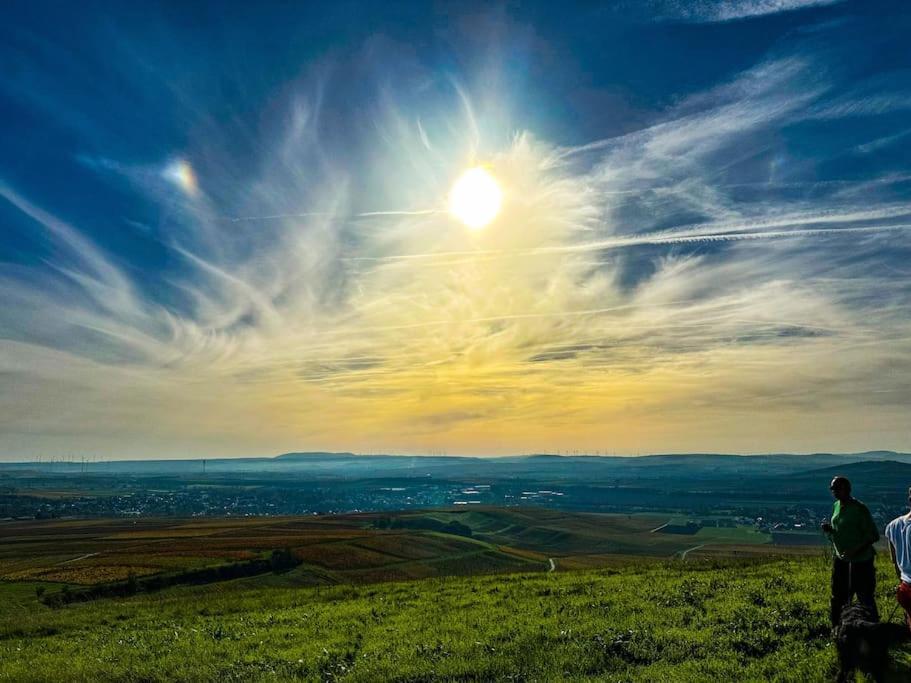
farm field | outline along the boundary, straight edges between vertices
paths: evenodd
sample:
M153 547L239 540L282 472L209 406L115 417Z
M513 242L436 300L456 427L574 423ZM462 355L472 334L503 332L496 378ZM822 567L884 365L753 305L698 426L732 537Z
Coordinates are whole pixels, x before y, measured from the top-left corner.
M146 519L13 521L0 522L0 580L46 582L50 591L61 585L82 586L263 558L276 549L290 549L302 564L283 580L308 585L319 583L360 583L396 579L424 578L439 575L511 571L546 571L554 561L554 568L613 566L631 557L672 558L734 554L746 556L820 554L818 548L795 545L774 545L769 536L746 528L701 528L697 533L686 535L661 532L668 518L657 515L615 515L562 512L529 508L479 508L468 511L443 510L387 514L362 514L319 517L251 518ZM455 521L470 529L470 537L420 527L435 522L438 527ZM401 528L377 528L382 520L392 519Z
M688 551L712 553L716 547L722 554L728 547L752 547L754 555L785 555L797 553L821 553L819 547L801 547L777 545L771 536L746 527L703 527L693 534L662 533L662 528L669 520L668 516L656 514L622 515L618 514L577 513L531 508L498 508L490 507L471 510L398 513L393 517L404 520L421 517L431 517L442 522L458 521L472 528L475 537L495 544L536 551L556 558L628 556L671 557Z
M234 520L114 520L10 522L0 524L0 580L46 582L50 591L61 585L88 585L125 580L131 575L139 577L266 557L274 549L289 548L302 563L292 574L301 584L359 582L425 577L445 573L475 573L487 571L546 570L546 558L532 558L504 552L484 541L431 532L374 530L361 518L258 518Z
M34 583L0 582L0 681L170 681L254 681L277 680L326 681L548 681L571 680L642 681L833 681L836 663L827 623L828 569L823 557L765 558L747 562L732 560L644 560L613 568L463 577L437 577L405 582L307 587L283 585L283 576L260 577L72 605L52 610L36 600ZM911 648L893 650L888 681L906 681L911 674ZM878 600L885 615L890 604L892 584L885 558L880 554Z

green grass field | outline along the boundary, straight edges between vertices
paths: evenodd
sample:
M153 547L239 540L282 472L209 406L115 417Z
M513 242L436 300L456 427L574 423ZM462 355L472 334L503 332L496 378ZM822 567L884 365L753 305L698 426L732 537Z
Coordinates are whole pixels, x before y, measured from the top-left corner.
M156 594L104 600L52 609L37 602L33 583L0 583L0 680L235 681L267 680L344 681L545 681L568 680L641 681L831 681L836 663L826 620L828 570L821 556L753 561L661 561L610 569L470 577L452 577L377 584L303 588L282 586L281 576L258 577L198 587L179 587ZM911 652L895 652L890 680L910 680ZM893 582L880 555L880 603L887 617Z

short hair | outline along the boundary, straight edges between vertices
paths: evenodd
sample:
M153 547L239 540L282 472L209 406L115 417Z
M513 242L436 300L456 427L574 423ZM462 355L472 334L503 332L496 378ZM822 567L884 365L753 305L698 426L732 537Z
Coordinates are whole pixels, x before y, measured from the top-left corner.
M851 484L849 480L845 477L841 475L836 475L833 479L830 485L830 489L833 490L837 487L842 486L846 488L849 493L851 490ZM909 493L911 493L911 489L909 489Z

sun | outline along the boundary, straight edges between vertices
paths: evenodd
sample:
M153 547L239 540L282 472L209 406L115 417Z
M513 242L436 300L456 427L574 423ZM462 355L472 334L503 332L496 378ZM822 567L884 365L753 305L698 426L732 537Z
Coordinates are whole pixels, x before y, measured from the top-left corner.
M449 197L449 212L471 229L479 229L489 224L498 215L502 201L502 192L495 178L486 169L479 167L475 167L464 172L454 184Z

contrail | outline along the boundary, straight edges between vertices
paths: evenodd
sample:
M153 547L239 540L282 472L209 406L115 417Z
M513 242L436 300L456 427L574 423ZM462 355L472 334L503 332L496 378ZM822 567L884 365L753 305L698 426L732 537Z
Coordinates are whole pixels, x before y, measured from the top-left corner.
M413 215L427 215L441 213L441 209L428 209L426 210L414 210L410 211L404 210L398 210L366 212L355 214L356 217L391 216L400 215L408 216Z
M850 234L903 231L911 228L911 223L835 227L824 227L769 230L765 229L751 230L745 226L732 226L712 229L696 228L611 238L603 240L572 245L559 245L510 250L484 250L433 252L378 256L372 257L366 256L346 257L341 260L349 261L373 261L377 262L459 256L468 257L490 257L520 255L537 255L553 253L568 253L617 249L645 245L676 244L699 242L712 242L816 236L830 236L836 234ZM831 222L824 218L809 222ZM787 220L780 225L788 225ZM449 264L457 263L450 260Z
M329 212L303 212L299 213L276 214L259 216L248 216L226 217L221 219L230 222L239 222L262 221L276 220L292 218L297 218L332 215Z
M671 244L710 241L726 241L813 236L820 236L845 233L869 233L907 230L911 227L911 223L885 225L853 226L838 228L799 228L791 230L728 231L702 232L698 230L684 231L677 233L644 235L636 237L612 239L575 245L536 248L528 252L532 254L584 251L619 248L650 244Z
M263 221L320 216L325 216L336 215L331 212L301 212L297 213L276 214L259 216L248 216L226 217L222 219L229 222L244 222ZM428 215L441 212L441 209L426 209L424 210L399 210L377 211L363 212L352 215L356 218L384 216L397 216Z

